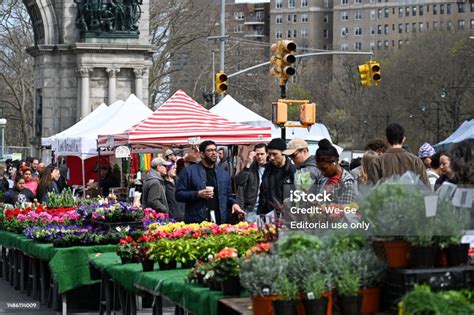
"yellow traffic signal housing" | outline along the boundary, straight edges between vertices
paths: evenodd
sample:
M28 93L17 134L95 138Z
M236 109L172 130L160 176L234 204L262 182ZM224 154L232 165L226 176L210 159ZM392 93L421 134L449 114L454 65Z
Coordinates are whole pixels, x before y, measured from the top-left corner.
M307 103L305 104L301 104L300 107L300 121L302 125L312 125L316 123L316 104L314 103Z
M368 63L364 63L366 64L360 65L358 66L358 70L360 78L360 83L361 85L366 87L370 87L371 83L371 75L370 70L371 70Z
M381 72L380 63L376 61L370 61L369 64L370 64L371 78L372 82L377 86L381 79Z
M224 73L220 71L216 73L215 92L219 94L223 94L228 89L227 80L227 75Z
M272 103L272 122L277 125L284 125L288 120L288 104L283 102L276 102Z
M296 50L296 45L293 41L287 40L280 40L279 43L279 48L282 62L281 67L282 79L287 80L289 76L295 75L296 71L293 65L296 61L296 58L294 54Z

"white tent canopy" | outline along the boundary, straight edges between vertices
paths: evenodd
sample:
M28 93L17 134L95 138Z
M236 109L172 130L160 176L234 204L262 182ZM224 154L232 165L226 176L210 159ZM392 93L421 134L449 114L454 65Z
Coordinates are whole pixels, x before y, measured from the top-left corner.
M254 126L270 126L272 131L272 138L276 138L281 137L281 129L277 127L270 121L247 108L238 102L228 94L220 102L210 109L211 112L230 120L243 123ZM330 135L327 129L323 124L318 123L310 127L310 130L303 128L286 128L286 139L301 138L309 142L311 147L311 142L318 142L325 138L332 142ZM338 146L335 146L340 152L344 149ZM314 154L315 148L310 148L310 152Z
M51 146L57 156L77 156L84 159L97 155L97 140L99 134L106 135L118 133L126 130L151 115L152 111L145 105L132 93L125 102L118 100L104 110L101 111L91 119L77 127L74 126L82 122L82 120L72 127L70 133L69 131L52 136L53 140Z
M463 140L470 139L474 139L474 119L470 119L472 120L467 120L462 123L462 124L456 131L443 141L435 145L434 148L438 151L445 150L449 150L450 146L456 143L462 142Z

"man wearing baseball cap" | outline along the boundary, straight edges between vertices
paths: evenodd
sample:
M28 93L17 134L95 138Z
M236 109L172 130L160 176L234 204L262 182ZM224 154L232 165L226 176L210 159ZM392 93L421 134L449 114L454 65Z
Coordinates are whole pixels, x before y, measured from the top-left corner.
M177 157L175 153L172 149L167 149L165 152L165 157L167 161L171 161L171 162L175 163L177 159Z
M167 161L160 157L159 157L152 160L151 164L151 168L145 178L143 182L143 187L142 202L143 208L151 208L159 212L169 212L166 196L163 176L165 176L167 171L166 167L172 164L172 161Z
M310 191L310 186L317 183L322 176L319 170L316 165L316 161L315 157L309 154L308 143L304 140L300 138L295 138L288 143L288 148L282 153L285 155L290 157L293 161L295 165L297 170L295 174L295 184L297 189L302 189L306 191Z

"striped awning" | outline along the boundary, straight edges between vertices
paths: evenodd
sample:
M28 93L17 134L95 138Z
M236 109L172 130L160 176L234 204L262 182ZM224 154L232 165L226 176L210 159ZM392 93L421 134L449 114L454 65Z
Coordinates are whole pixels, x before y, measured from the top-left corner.
M231 121L210 112L195 101L182 90L179 90L162 105L149 117L124 132L113 135L99 135L99 147L113 147L123 145L131 146L135 148L146 147L175 146L182 146L199 143L206 140L212 140L218 144L249 144L271 141L271 127L256 127Z

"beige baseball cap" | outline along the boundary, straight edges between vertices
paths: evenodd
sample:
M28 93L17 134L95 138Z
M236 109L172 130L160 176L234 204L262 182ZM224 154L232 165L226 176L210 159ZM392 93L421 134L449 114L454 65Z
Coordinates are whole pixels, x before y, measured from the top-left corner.
M287 149L282 152L284 153L282 154L291 156L293 154L298 150L306 148L308 148L308 143L304 140L300 138L294 138L288 143L287 148Z

